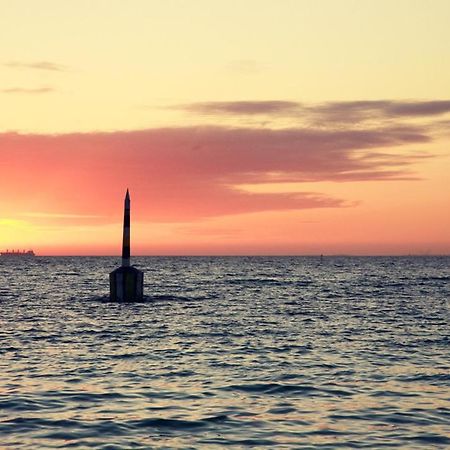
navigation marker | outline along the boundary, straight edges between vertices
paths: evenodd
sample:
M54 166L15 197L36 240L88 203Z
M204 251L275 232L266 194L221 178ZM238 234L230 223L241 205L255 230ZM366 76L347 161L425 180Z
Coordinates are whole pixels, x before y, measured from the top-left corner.
M143 272L130 265L130 198L128 188L127 190L124 205L123 241L122 250L122 265L109 274L110 285L110 300L118 302L134 302L143 300Z

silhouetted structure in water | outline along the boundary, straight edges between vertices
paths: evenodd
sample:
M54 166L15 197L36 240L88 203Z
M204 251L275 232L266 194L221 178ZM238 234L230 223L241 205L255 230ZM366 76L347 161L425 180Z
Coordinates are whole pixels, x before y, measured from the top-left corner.
M32 250L24 251L26 250L21 251L17 250L6 250L5 252L1 252L0 255L1 256L11 256L30 257L34 257L35 255L34 251Z
M143 272L135 268L130 266L130 196L127 188L124 205L123 243L122 250L122 266L110 273L109 277L110 283L110 300L120 302L134 302L143 300Z

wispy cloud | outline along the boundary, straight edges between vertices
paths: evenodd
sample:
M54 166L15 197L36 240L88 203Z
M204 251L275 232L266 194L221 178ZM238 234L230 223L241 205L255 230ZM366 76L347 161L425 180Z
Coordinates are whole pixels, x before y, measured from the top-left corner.
M7 94L43 94L48 93L55 92L55 89L51 87L29 88L15 87L11 87L13 88L9 88L1 89L0 92Z
M96 219L102 216L97 215L74 214L62 213L57 213L37 212L26 212L19 215L23 217L36 218L46 218L69 219Z
M5 66L10 68L19 69L33 69L51 71L56 71L61 72L69 70L66 66L52 62L46 61L25 62L15 61L10 61L3 64Z
M273 115L298 114L302 109L302 104L295 102L278 100L276 101L245 101L223 102L201 102L178 106L174 108L183 109L190 112L203 114L216 115L224 114L239 115L247 115L268 114Z
M450 112L450 100L418 101L404 101L382 100L380 101L365 101L343 102L332 102L314 106L308 108L310 112L322 115L324 119L344 121L361 121L371 119L399 119L419 117L436 116Z
M388 113L393 115L416 116L421 116L438 115L450 112L450 100L434 100L436 101L404 102L391 102L386 109Z
M424 101L404 100L357 101L343 102L330 102L318 104L305 104L298 102L279 100L266 100L264 101L241 101L219 102L201 102L175 106L177 108L192 113L211 115L229 115L242 116L249 115L286 116L316 120L351 122L377 119L379 120L434 116L450 113L450 100L438 100Z

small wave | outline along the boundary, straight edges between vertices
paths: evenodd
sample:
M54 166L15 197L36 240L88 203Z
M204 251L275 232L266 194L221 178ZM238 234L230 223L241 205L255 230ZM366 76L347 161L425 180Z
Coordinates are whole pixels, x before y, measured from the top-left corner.
M41 411L41 410L58 408L62 406L63 402L55 400L35 400L24 398L14 398L0 401L0 410L21 411Z
M65 400L77 402L84 402L91 403L109 401L129 398L128 396L117 392L105 392L101 393L85 392L73 392L63 391L58 394Z
M228 415L218 415L216 416L208 417L202 420L206 421L204 422L215 423L222 423L230 419Z
M303 394L307 394L313 392L317 390L316 388L311 386L289 385L285 385L277 383L255 383L253 384L231 385L224 388L224 390L237 391L252 393L280 394L286 393Z
M105 303L122 304L120 305L143 303L168 302L189 302L210 300L218 298L218 295L198 296L185 296L181 295L159 294L152 295L144 295L142 300L131 302L118 302L112 301L108 295L92 296L86 300Z
M244 286L247 285L264 285L283 286L292 285L294 284L298 286L307 286L313 282L309 280L291 280L272 278L233 278L231 279L225 280L225 283L235 285L235 284Z
M50 427L75 428L82 426L79 422L75 420L63 419L59 419L55 420L45 419L37 417L14 417L16 418L7 419L0 422L0 426L3 428L6 424L16 431L23 431L37 429L35 428Z
M227 446L236 446L257 448L260 447L271 447L275 448L278 444L278 442L273 440L265 439L256 439L258 438L250 439L229 439L216 438L212 439L204 439L200 442L211 445Z
M167 373L163 375L164 378L169 377L182 377L180 378L190 377L195 375L197 374L193 371L189 370L179 370L177 371L172 371Z
M211 300L217 298L217 296L216 295L204 296L188 296L174 295L158 294L160 295L155 295L147 296L148 300L151 301L170 301L187 302L194 301Z
M243 384L239 385L235 384L227 386L222 388L223 390L232 391L239 391L251 393L265 393L270 394L293 393L297 393L306 394L317 390L315 387L311 386L289 385L276 383L255 383L251 384Z
M284 415L296 412L297 411L296 408L292 407L276 407L268 410L267 413L272 414L280 415ZM306 421L305 424L308 424Z
M353 395L353 393L342 389L338 389L323 387L317 387L309 385L290 384L270 383L252 383L254 384L230 385L222 388L222 389L232 391L240 391L250 393L262 393L272 395L288 394L305 396L306 395L327 396L348 397Z
M347 431L342 431L330 428L322 428L322 429L311 431L304 434L309 435L315 435L334 436L341 435L356 434L346 430Z
M450 281L450 276L429 276L427 277L422 277L418 278L418 280L423 281Z
M402 397L415 397L419 396L419 394L414 392L410 392L404 391L403 392L399 391L377 391L371 394L372 397L391 397L395 398Z
M446 436L442 435L435 434L431 434L427 433L429 434L423 434L412 437L412 439L416 441L424 444L441 445L450 445L450 438Z
M442 381L449 381L450 379L450 374L448 373L440 373L431 375L425 374L421 374L410 376L411 375L405 376L401 376L397 377L398 381L409 382L426 381L430 382L437 381L437 382Z
M186 430L200 428L207 426L207 422L206 424L203 420L194 421L175 419L151 418L136 420L127 422L128 426L140 429L145 428L164 428L176 430Z

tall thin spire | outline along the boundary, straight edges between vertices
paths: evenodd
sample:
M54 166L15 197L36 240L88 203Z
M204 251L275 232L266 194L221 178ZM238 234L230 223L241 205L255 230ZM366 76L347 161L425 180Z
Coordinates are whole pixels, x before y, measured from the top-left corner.
M127 188L124 204L123 244L122 249L122 265L109 274L110 290L110 301L127 302L143 301L143 279L144 275L142 271L130 265L130 198L128 189Z
M130 198L128 189L127 188L124 204L124 212L123 235L122 258L122 266L126 266L126 267L130 266Z

